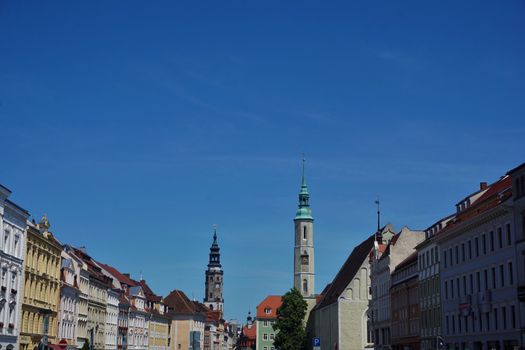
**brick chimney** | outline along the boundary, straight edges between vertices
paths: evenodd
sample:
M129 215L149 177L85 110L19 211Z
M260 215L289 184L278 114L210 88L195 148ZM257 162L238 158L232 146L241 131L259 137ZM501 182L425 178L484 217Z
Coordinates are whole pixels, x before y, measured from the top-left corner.
M483 190L487 188L488 186L487 182L480 182L480 190Z

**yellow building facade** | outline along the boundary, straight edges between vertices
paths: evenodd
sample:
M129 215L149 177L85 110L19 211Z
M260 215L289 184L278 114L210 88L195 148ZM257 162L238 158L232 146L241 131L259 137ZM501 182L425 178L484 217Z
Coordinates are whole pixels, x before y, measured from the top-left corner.
M49 230L50 225L45 215L38 225L29 225L27 231L26 255L24 263L25 276L21 317L20 338L20 350L34 350L43 339L47 322L47 335L49 344L57 343L58 329L57 315L60 295L60 278L61 246L55 239Z

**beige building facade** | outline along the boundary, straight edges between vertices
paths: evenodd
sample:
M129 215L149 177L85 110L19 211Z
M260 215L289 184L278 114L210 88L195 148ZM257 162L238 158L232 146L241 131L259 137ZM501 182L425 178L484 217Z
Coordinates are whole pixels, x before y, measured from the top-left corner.
M24 272L25 272L24 294L22 306L22 314L20 338L20 350L33 350L41 342L46 342L45 336L49 344L57 343L58 329L57 319L60 287L60 265L62 248L49 230L50 225L45 215L38 225L29 224L27 231L27 249Z

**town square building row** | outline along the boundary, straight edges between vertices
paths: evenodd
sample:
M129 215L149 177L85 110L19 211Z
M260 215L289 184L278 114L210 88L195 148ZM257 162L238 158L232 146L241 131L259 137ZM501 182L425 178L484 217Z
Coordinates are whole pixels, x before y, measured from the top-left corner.
M223 320L223 276L216 230L214 229L208 268L205 272L205 297L202 303L190 299L181 291L175 290L165 297L155 294L144 279L137 280L114 267L97 260L84 248L61 243L52 232L50 223L45 214L38 223L30 219L30 213L11 201L11 191L0 184L0 349L15 350L59 349L112 350L223 350L232 349L236 339L235 325Z
M381 227L353 250L335 277L316 298L316 303L308 316L307 330L309 338L319 340L322 348L347 349L403 350L407 349L500 350L525 348L525 163L508 172L492 183L481 182L474 192L460 199L449 213L422 230L412 230L406 227L397 232L391 224Z

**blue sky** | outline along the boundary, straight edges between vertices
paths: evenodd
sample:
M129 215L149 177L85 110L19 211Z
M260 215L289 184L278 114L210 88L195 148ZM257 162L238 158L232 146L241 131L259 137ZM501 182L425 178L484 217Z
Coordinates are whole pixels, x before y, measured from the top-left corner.
M380 196L384 222L423 229L453 210L454 204L484 181L492 181L525 160L525 39L525 5L522 1L348 2L276 1L254 2L24 1L0 1L0 129L2 144L0 182L13 191L12 199L30 211L37 219L46 212L56 236L63 242L85 246L94 257L138 278L140 271L156 292L165 295L175 287L201 300L213 224L217 224L225 276L226 318L243 319L266 295L284 293L292 285L293 221L300 182L301 152L306 152L308 182L315 221L317 293L331 280L353 247L375 230L375 198Z

